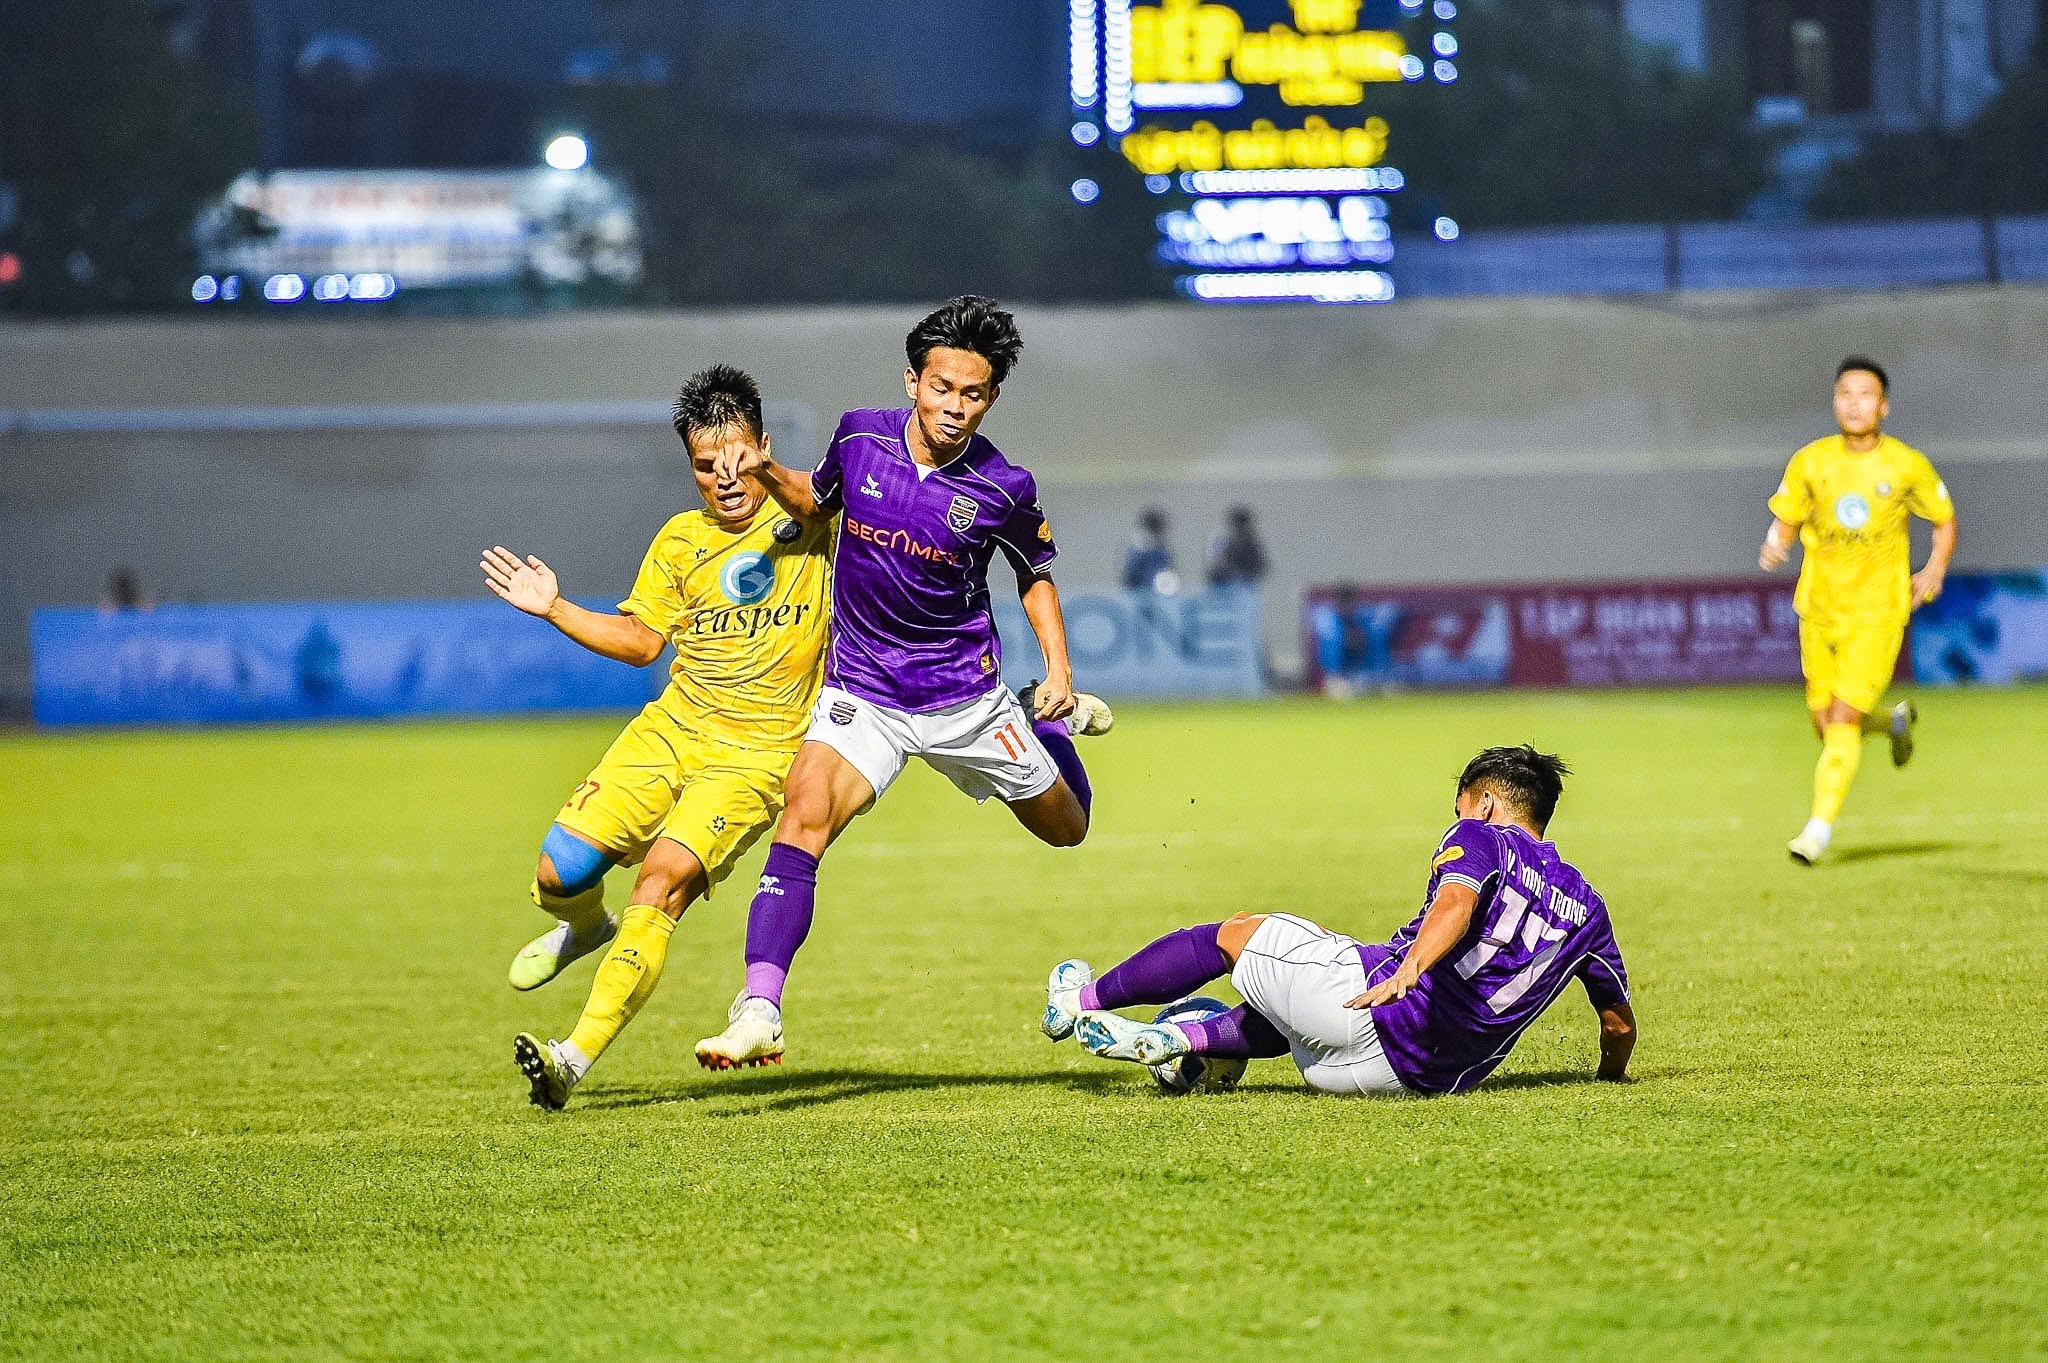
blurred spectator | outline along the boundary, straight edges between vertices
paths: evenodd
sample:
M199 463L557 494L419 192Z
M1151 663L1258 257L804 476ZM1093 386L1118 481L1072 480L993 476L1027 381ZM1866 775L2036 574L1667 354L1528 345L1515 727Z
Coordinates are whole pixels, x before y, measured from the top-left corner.
M150 610L154 603L144 596L134 569L124 566L115 569L109 574L101 607L105 612L125 612Z
M1206 570L1208 584L1212 587L1255 586L1263 579L1269 568L1268 558L1255 530L1253 513L1249 507L1241 505L1230 508L1226 514L1224 530L1211 542Z
M1168 526L1166 514L1161 508L1154 507L1143 510L1138 517L1138 531L1126 555L1121 581L1127 590L1156 592L1162 595L1177 594L1181 584L1165 539Z

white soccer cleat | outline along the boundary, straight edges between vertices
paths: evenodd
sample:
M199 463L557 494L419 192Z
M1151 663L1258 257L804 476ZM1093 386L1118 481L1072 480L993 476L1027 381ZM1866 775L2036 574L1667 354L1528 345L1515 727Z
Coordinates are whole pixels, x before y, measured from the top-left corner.
M1105 1010L1083 1012L1076 1023L1075 1034L1083 1048L1099 1058L1128 1061L1151 1066L1189 1054L1191 1049L1185 1033L1171 1024L1148 1024L1135 1021Z
M1053 1042L1061 1041L1073 1034L1080 1012L1079 995L1083 987L1093 980L1092 969L1086 961L1071 959L1054 966L1048 978L1046 1002L1041 1026L1044 1035Z
M587 941L577 940L568 922L558 922L555 927L537 937L524 946L515 957L508 972L509 983L517 990L528 991L547 983L556 977L573 962L608 945L616 935L618 928L617 918L606 912L602 931Z
M1902 767L1911 760L1915 749L1913 730L1918 718L1917 706L1909 700L1902 700L1891 709L1889 734L1891 761L1895 768Z
M724 1070L781 1062L785 1051L779 1006L768 1000L748 995L742 992L730 1007L728 1027L717 1035L699 1041L694 1049L698 1063L708 1069Z
M1075 710L1067 718L1070 735L1079 736L1099 736L1110 731L1114 724L1114 715L1109 705L1101 698L1090 693L1075 692Z
M1114 724L1114 715L1107 701L1090 693L1074 692L1074 708L1060 723L1064 724L1070 736L1099 736L1110 731ZM1034 681L1017 692L1018 699L1027 716L1036 717L1036 693L1039 682Z
M530 1086L530 1102L549 1111L561 1111L576 1081L573 1071L556 1053L556 1041L542 1042L531 1034L522 1032L515 1037L514 1059Z
M1816 865L1824 857L1831 840L1831 826L1819 819L1810 819L1800 833L1787 844L1787 849L1794 861L1806 866Z

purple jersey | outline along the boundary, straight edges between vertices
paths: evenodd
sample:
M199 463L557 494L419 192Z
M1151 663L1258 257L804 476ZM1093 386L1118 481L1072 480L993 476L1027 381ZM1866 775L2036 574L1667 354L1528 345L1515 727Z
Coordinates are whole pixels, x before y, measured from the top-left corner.
M1603 900L1554 847L1520 828L1462 819L1447 832L1433 861L1423 911L1384 945L1363 945L1359 951L1370 983L1384 979L1413 943L1430 903L1446 881L1475 889L1479 899L1466 934L1403 999L1374 1008L1371 1013L1389 1063L1406 1086L1425 1093L1460 1092L1481 1082L1495 1069L1521 1034L1573 979L1581 980L1595 1008L1610 1007L1628 1000L1627 975Z
M980 697L1000 682L1001 650L988 597L987 566L999 548L1018 571L1045 574L1057 553L1030 474L1008 462L989 440L975 434L961 454L937 469L916 464L905 444L910 409L848 411L810 481L820 509L845 512L834 559L833 608L825 683L900 712L925 713Z

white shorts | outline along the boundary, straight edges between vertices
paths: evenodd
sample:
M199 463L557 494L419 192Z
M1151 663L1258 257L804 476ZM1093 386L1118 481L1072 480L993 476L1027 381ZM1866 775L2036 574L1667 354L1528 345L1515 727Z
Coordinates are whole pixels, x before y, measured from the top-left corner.
M993 797L1009 802L1034 798L1052 788L1060 774L1014 694L999 685L981 697L937 711L911 714L876 704L829 685L820 692L805 739L831 746L866 778L878 799L903 771L910 756L917 755L979 803Z
M1250 938L1232 971L1232 983L1249 1005L1273 1023L1289 1042L1292 1057L1308 1083L1317 1090L1342 1095L1408 1092L1387 1061L1369 1010L1351 1010L1343 1005L1366 990L1366 975L1354 939L1328 931L1307 920L1285 914L1269 914Z

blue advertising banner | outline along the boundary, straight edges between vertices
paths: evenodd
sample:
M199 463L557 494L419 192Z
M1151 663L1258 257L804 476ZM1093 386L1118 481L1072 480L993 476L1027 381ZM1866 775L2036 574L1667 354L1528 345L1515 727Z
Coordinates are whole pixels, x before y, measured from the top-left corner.
M1260 647L1260 597L1254 589L1223 589L1182 596L1137 592L1063 594L1062 600L1076 685L1111 699L1256 696L1265 690ZM1004 681L1019 687L1044 675L1042 653L1019 603L1003 598L994 607L1004 652Z
M144 611L38 609L31 620L34 715L44 725L184 724L637 707L659 692L668 675L665 662L639 670L593 655L543 623L493 600L166 606Z
M1915 613L1909 637L1914 671L1919 681L1948 684L1999 683L2048 678L2048 567L1992 573L1961 573L1948 576L1941 595Z

